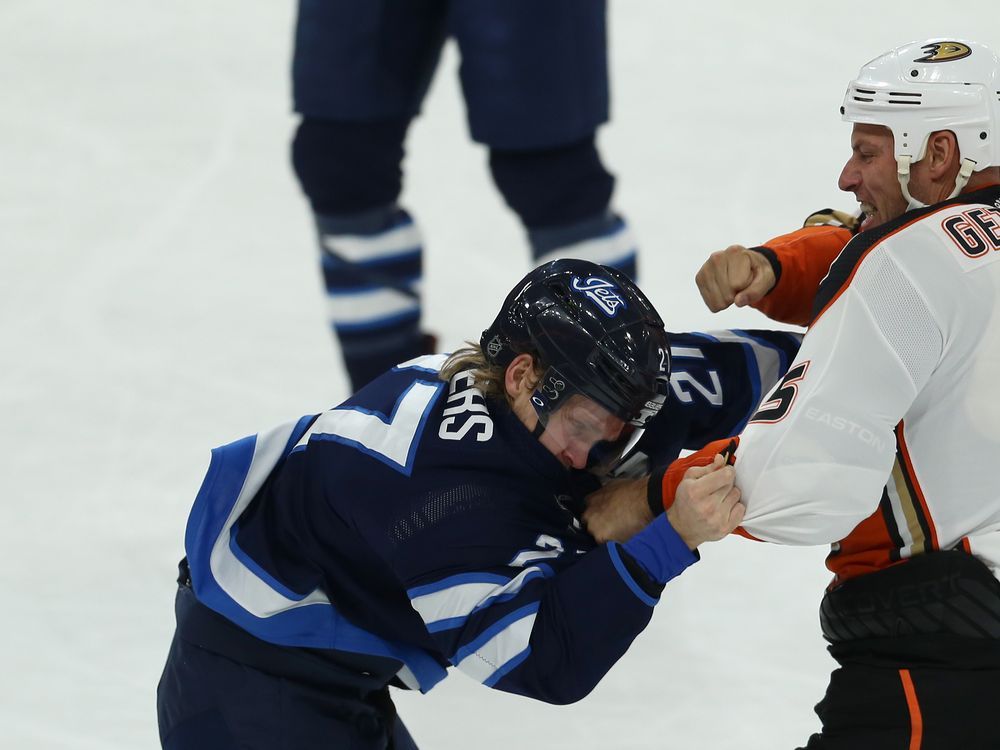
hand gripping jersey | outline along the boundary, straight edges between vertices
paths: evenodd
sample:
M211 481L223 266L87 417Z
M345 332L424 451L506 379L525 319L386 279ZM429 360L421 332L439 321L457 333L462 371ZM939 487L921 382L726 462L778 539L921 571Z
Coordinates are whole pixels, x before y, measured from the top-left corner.
M748 509L743 528L760 539L788 544L834 543L829 565L841 581L927 551L963 546L1000 573L1000 483L993 463L1000 450L1000 401L995 392L1000 373L1000 190L994 186L911 212L851 240L837 258L816 297L812 325L783 381L769 394L742 434L737 464L738 482Z
M656 599L637 580L629 545L597 545L581 531L571 510L597 485L591 475L567 471L504 406L485 399L464 374L445 384L437 377L443 356L422 358L390 371L337 408L217 449L189 519L185 543L192 585L199 601L272 648L294 647L352 656L348 662L367 671L396 672L405 685L427 691L454 665L486 685L552 702L572 702L589 692L648 622ZM713 334L671 334L673 373L669 402L648 432L659 438L649 455L656 465L669 463L681 448L700 446L705 434L739 429L794 356L800 339L787 333L726 331ZM671 561L667 576L678 574L696 559L667 524L665 554ZM302 663L301 655L279 655L268 663Z
M486 685L556 703L574 701L587 694L647 624L657 600L639 580L627 545L596 545L567 510L597 483L581 483L579 473L567 471L503 404L485 399L464 373L445 383L437 376L444 356L418 358L381 376L337 408L214 450L211 465L189 519L185 543L193 589L199 601L266 644L352 654L352 663L368 672L389 663L406 686L428 691L452 665ZM679 573L697 559L663 519L658 543L668 568L658 584ZM288 664L302 657L288 653Z

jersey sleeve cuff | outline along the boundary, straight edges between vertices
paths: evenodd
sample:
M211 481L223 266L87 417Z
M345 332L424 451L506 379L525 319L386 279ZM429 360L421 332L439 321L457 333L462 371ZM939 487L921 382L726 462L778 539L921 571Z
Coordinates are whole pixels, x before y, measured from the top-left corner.
M652 515L654 519L663 514L665 510L662 487L664 475L668 467L663 467L652 472L647 483L647 502Z
M614 567L622 579L635 596L648 606L652 607L656 605L664 586L652 580L644 568L616 542L610 542L608 546L608 551Z
M772 289L776 287L780 281L782 273L782 265L776 254L772 249L765 246L756 246L748 249L752 251L756 252L764 256L771 266L774 273L775 279Z
M622 545L623 550L638 562L655 582L665 584L699 559L697 553L691 550L670 524L666 514L661 514L643 530Z

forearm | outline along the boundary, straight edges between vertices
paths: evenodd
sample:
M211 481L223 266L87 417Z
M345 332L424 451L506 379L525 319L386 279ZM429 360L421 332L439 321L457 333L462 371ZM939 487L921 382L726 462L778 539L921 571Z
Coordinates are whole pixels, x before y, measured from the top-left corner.
M765 255L771 264L776 276L776 283L770 292L752 305L770 318L781 322L805 326L811 323L813 316L813 300L821 282L828 272L831 264L852 236L852 231L844 227L826 226L805 227L805 228L772 239L762 245L751 249Z
M634 639L647 626L663 583L679 574L697 559L678 538L670 539L670 532L658 528L651 532L644 531L625 545L603 545L554 578L540 601L529 644L530 650L523 661L491 686L551 703L564 704L579 700L589 693L624 653ZM642 566L646 580L634 575L634 564ZM658 551L652 555L647 547Z

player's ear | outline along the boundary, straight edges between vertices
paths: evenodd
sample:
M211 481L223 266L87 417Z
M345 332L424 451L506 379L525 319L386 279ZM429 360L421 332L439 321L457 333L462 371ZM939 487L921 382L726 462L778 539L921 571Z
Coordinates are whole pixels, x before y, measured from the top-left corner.
M529 354L523 353L515 357L508 366L505 372L505 389L508 396L515 399L520 393L525 392L532 393L537 382L533 357Z
M953 164L958 165L960 161L957 139L952 131L943 130L932 133L928 138L925 158L931 171L931 176L935 178L941 178L952 169Z

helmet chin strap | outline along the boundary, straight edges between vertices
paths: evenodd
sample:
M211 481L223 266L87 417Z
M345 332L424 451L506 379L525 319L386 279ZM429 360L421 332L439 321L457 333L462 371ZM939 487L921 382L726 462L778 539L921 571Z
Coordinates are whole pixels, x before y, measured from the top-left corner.
M533 437L540 440L542 435L547 428L548 417L548 413L545 412L536 405L532 397L532 403L537 420L535 425L531 432ZM537 397L538 393L536 390L535 397Z
M927 204L920 202L910 194L908 187L912 157L907 155L897 157L897 176L901 189L903 197L907 200L908 210L926 207ZM956 176L954 188L951 193L945 200L949 200L957 196L967 184L976 166L976 162L970 159L963 159L959 172Z
M964 189L975 169L976 162L970 159L963 159L959 172L956 177L954 190L948 197L949 200L955 197Z
M897 178L900 185L903 197L907 200L907 210L911 210L924 207L927 205L912 197L908 189L908 185L910 177L910 165L912 158L910 155L897 156Z

